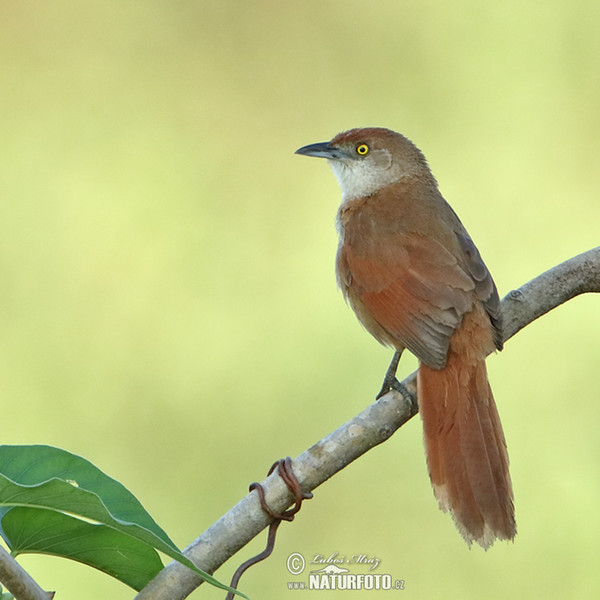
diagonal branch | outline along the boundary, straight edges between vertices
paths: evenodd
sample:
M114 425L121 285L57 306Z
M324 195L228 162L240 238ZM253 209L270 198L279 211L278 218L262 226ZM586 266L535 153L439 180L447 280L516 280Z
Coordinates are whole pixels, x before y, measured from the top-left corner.
M54 592L45 592L20 565L4 548L0 546L0 580L17 600L48 600L54 597Z
M569 300L583 293L600 292L600 246L570 259L543 273L518 289L508 293L501 303L504 321L504 341L508 340L524 327L536 319Z
M293 461L293 469L304 491L311 491L367 451L386 440L416 413L416 372L402 381L411 397L405 398L396 391L392 391L369 406L358 415L312 446ZM508 294L502 301L505 341L534 320L577 295L589 292L600 292L600 246L562 263ZM256 494L250 493L192 543L183 553L204 570L212 573L268 525L270 519L261 509ZM195 573L179 563L171 562L136 596L135 600L184 599L203 582ZM282 480L275 473L262 482L267 503L279 513L292 504L293 499Z

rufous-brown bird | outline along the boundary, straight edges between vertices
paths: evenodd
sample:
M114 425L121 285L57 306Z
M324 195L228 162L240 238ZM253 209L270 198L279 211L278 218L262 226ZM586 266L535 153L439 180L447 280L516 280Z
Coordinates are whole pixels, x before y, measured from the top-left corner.
M400 386L394 376L401 352L407 348L419 359L418 404L423 423L427 463L433 489L441 509L450 513L469 547L474 541L486 549L497 539L512 540L517 532L506 442L486 372L485 357L495 349L502 350L502 320L496 286L478 251L457 215L444 199L423 154L408 138L384 128L359 128L340 133L330 141L301 147L297 154L327 158L340 185L343 197L337 216L339 239L336 266L338 285L361 323L379 342L397 349L380 395Z

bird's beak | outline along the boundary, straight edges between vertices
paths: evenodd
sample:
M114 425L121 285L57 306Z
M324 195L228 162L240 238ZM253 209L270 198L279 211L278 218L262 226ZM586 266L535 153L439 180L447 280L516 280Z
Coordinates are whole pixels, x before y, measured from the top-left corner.
M346 154L340 149L330 145L330 142L322 142L308 145L300 148L294 153L314 157L320 157L328 159L339 159L348 158Z

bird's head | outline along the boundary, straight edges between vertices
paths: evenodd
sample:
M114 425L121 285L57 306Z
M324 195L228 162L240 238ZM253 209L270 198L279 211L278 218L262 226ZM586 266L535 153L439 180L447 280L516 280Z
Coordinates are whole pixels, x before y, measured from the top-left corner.
M326 158L339 182L344 200L371 195L380 189L405 177L417 174L432 176L424 156L412 142L402 135L388 129L380 128L357 128L340 133L328 142L307 145L297 150L296 154Z

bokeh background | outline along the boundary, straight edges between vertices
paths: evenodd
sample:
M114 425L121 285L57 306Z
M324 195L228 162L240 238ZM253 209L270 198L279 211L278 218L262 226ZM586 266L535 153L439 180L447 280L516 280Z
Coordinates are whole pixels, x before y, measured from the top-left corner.
M335 217L340 192L325 162L293 155L298 146L327 139L349 127L379 125L402 131L424 150L447 198L461 216L492 271L502 295L550 267L598 244L600 225L600 3L587 0L480 2L476 0L282 1L21 1L0 4L0 383L2 444L52 444L80 454L129 487L180 546L185 546L231 507L279 456L295 456L371 402L391 355L360 328L334 285ZM241 588L256 599L294 598L285 564L288 554L370 554L382 560L378 571L405 580L409 598L590 598L599 593L597 561L600 554L599 299L591 296L572 301L525 329L488 363L511 454L519 530L515 543L468 551L449 518L438 511L426 475L419 418L319 489L292 525L282 525L274 556L245 574ZM22 557L22 562L46 589L58 590L61 599L132 598L132 590L89 568L51 557ZM238 563L263 548L262 535L216 574L227 582ZM223 593L205 586L191 597L222 598ZM413 371L416 362L406 357L401 373ZM347 598L348 592L330 592L328 598Z

